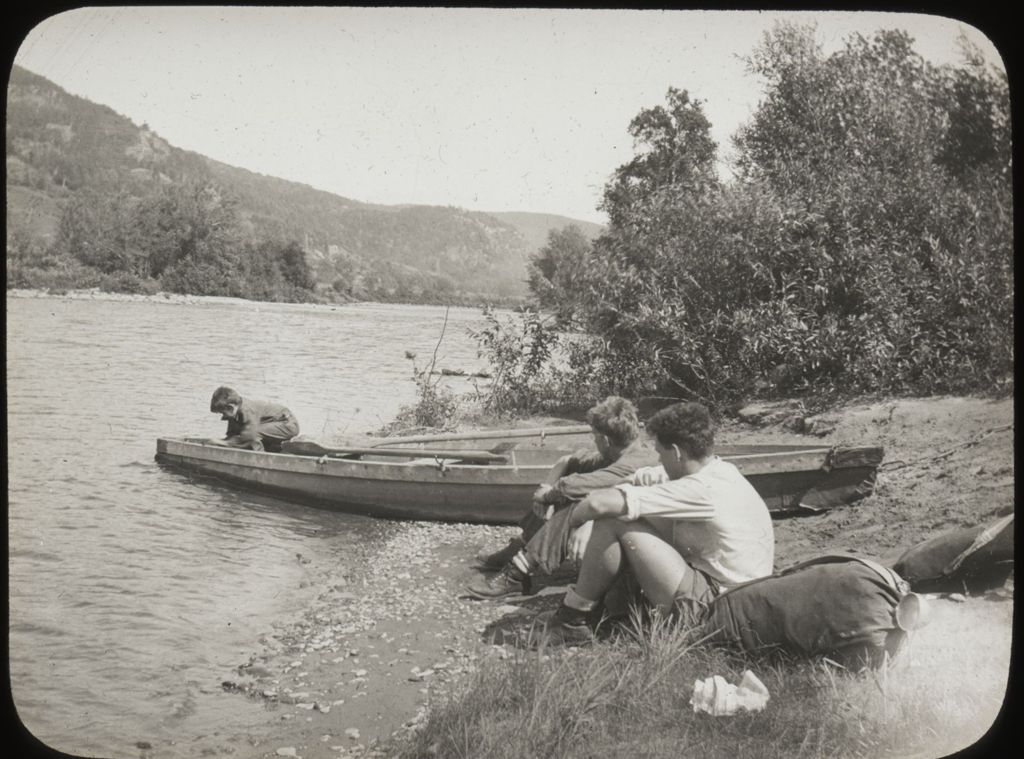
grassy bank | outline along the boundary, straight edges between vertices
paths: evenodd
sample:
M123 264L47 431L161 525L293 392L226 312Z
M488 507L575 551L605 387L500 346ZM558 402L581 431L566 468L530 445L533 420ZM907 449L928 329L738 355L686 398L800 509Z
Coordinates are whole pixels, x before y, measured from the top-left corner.
M891 667L878 673L852 674L826 661L755 660L695 641L687 629L662 625L636 636L578 651L518 652L508 659L486 661L459 695L434 706L422 730L395 754L402 757L661 757L700 756L707 759L745 757L880 757L942 756L972 744L984 734L998 714L1006 688L1012 604L993 597L960 603L935 598L932 624L917 632ZM765 711L718 717L693 712L689 702L695 680L718 674L737 684L746 668L752 669L772 694Z

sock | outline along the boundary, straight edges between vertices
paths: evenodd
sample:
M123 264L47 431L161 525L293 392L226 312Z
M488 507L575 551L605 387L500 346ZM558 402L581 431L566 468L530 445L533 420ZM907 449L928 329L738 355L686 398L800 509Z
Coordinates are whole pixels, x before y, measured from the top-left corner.
M525 550L521 550L512 558L511 563L522 572L527 575L531 574L536 568L535 564L526 553Z
M521 583L523 592L529 595L532 591L532 579L529 573L524 572L513 562L509 562L501 572L513 580Z
M528 574L523 572L514 562L509 562L504 570L504 573L513 579L522 582L528 579Z

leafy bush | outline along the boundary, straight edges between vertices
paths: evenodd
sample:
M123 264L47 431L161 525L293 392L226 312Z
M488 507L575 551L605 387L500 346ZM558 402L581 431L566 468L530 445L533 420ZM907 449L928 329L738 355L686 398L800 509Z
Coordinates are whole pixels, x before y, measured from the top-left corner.
M244 297L243 290L233 288L232 273L229 269L213 263L189 257L178 261L165 271L160 280L164 289L170 292L210 296L221 295Z
M499 415L517 412L534 412L552 401L552 376L549 364L559 341L557 333L545 321L536 310L527 308L517 309L516 315L501 320L491 307L485 307L482 313L488 324L484 329L470 333L478 343L478 355L486 358L493 369L491 382L483 396L484 411Z
M753 393L839 395L881 392L917 394L994 390L1013 371L1013 278L1008 87L1005 76L985 68L979 55L968 50L962 67L934 67L919 57L903 32L881 32L869 39L854 35L840 52L825 57L808 28L782 25L766 36L749 60L750 71L765 81L765 96L750 122L737 133L737 178L724 186L713 179L714 148L701 102L670 88L666 105L643 110L630 125L638 156L617 170L604 193L611 226L588 250L573 249L555 235L534 266L540 275L530 278L536 297L584 334L568 348L569 370L555 375L577 387L636 396L652 392L722 404ZM503 363L515 345L493 341Z
M101 279L98 286L103 290L109 292L148 295L156 294L160 289L159 283L152 279L144 279L131 272L118 272L104 275Z
M571 322L572 314L570 304L563 301L563 294L577 283L591 253L590 241L575 224L562 229L549 231L547 244L532 257L528 266L528 283L540 306L557 314L563 321Z
M459 402L452 392L424 373L414 368L413 377L418 389L417 401L409 406L404 406L400 409L392 426L392 430L429 429L447 429L453 426L459 407Z
M380 429L379 434L385 436L430 431L443 431L455 428L461 407L459 400L446 388L433 383L424 383L414 370L414 379L418 388L417 399L415 403L401 407L393 420Z
M400 408L395 420L384 428L383 433L388 434L419 429L444 429L453 426L460 407L459 401L451 391L441 384L442 375L435 372L437 349L440 345L447 327L449 312L446 308L444 323L430 363L422 369L415 363L416 355L410 352L406 352L406 358L413 362L412 377L417 386L417 400L414 404Z
M65 291L75 289L88 289L100 286L103 274L74 260L50 259L45 267L36 266L8 258L6 270L8 287L55 291Z

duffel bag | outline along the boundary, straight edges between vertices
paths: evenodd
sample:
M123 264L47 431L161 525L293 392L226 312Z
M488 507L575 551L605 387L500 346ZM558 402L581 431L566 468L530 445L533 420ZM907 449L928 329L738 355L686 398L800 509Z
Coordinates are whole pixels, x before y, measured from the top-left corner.
M822 557L802 563L774 575L749 582L726 591L710 604L702 628L703 633L718 641L737 645L752 653L779 651L808 656L824 655L851 669L876 668L898 653L909 630L923 622L924 603L894 571L869 560L858 557L836 555Z
M959 592L978 593L1003 585L1013 571L1014 514L1010 513L989 525L952 529L910 548L893 564L893 569L908 582L913 590L919 592Z

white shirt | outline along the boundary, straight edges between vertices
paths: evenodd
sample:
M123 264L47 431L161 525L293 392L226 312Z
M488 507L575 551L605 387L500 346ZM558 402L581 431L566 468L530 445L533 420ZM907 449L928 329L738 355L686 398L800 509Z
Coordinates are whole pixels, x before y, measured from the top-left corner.
M723 589L771 574L774 560L774 534L770 515L762 498L734 465L715 456L696 473L671 481L662 466L641 468L626 482L615 487L624 494L627 512L620 518L625 521L646 520L660 530L671 534L673 545L688 563L717 580Z

